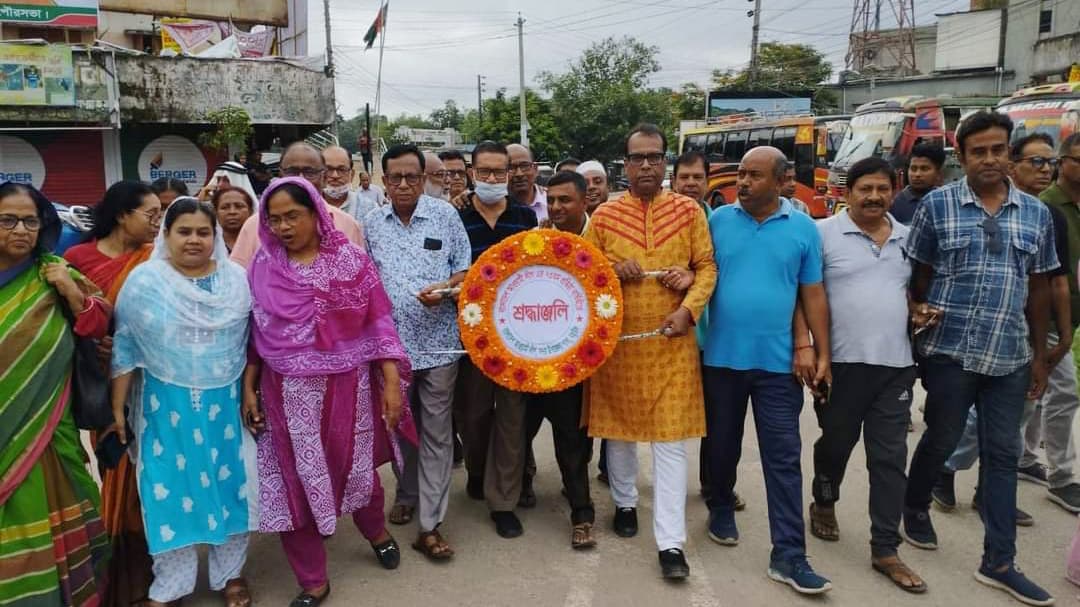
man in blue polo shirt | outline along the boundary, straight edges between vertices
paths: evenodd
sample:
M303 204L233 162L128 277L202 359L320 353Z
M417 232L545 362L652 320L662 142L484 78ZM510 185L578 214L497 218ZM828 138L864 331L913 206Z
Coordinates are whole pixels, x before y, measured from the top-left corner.
M739 203L717 209L709 220L718 270L718 286L709 306L710 323L704 348L704 381L709 413L707 421L711 479L709 538L725 546L738 544L733 492L736 468L740 457L748 398L752 400L766 485L772 550L768 574L771 579L791 586L800 593L817 594L831 590L831 582L813 571L806 559L802 502L801 445L799 419L804 397L793 367L805 383L815 387L829 382L829 316L822 276L821 240L812 218L794 210L790 202L780 197L787 164L783 151L763 145L746 153L739 166L737 181Z

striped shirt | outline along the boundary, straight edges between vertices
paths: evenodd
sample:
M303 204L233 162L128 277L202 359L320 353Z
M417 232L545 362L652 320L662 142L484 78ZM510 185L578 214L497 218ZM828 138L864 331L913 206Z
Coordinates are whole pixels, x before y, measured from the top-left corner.
M1006 375L1027 364L1031 358L1025 309L1028 296L1028 275L1050 272L1059 266L1053 240L1050 213L1037 199L1021 192L1010 184L1006 201L994 217L988 214L965 179L934 190L924 198L915 211L906 250L911 259L934 268L926 303L942 311L939 323L923 335L918 346L923 356L944 355L956 360L968 371L991 376ZM986 226L987 219L997 223L996 237L992 225Z
M489 248L511 235L537 227L538 223L535 213L528 207L508 198L506 208L498 218L494 227L490 226L484 218L472 205L484 204L478 201L470 201L470 204L460 211L461 220L465 227L471 244L472 262L475 262L478 257Z

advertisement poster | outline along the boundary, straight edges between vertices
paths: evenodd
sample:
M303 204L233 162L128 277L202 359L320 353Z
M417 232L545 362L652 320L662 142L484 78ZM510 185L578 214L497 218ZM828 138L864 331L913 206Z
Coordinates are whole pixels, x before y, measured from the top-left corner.
M97 27L99 4L98 0L24 0L20 2L0 2L0 22L32 24L39 26L65 27L83 29L93 29Z
M161 178L173 178L184 182L192 192L197 192L205 183L208 177L207 161L201 150L189 139L176 135L164 135L153 140L142 150L138 158L139 179L150 183Z
M746 92L714 91L709 94L708 105L708 117L713 118L736 114L749 114L754 113L764 116L776 116L798 114L811 112L811 99L809 95L803 96L783 95L766 92Z
M42 45L0 44L0 105L75 106L74 68L71 47L63 45Z

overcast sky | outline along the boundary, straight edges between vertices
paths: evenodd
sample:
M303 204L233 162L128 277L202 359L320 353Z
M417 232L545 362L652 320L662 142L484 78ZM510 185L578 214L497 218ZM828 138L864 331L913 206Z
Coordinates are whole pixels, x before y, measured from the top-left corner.
M525 86L534 87L536 74L544 70L561 71L591 43L606 37L630 35L659 48L658 60L662 69L652 80L653 86L676 87L691 80L706 87L712 68L741 68L748 64L752 19L745 14L754 7L752 0L585 0L504 1L492 0L390 0L383 67L382 112L392 116L404 113L425 115L451 98L464 108L476 107L476 74L485 75L485 97L504 87L512 95L518 92L518 46L514 22L520 9L525 22ZM378 11L380 0L331 0L332 37L337 74L337 101L340 113L351 118L369 102L374 112L376 74L378 70L378 45L364 52L362 38ZM853 0L762 0L761 40L811 44L828 56L835 72L842 70ZM966 10L971 0L915 0L916 23L933 23L935 13ZM325 47L322 0L309 0L309 54L321 54ZM883 10L882 27L895 23L895 18Z

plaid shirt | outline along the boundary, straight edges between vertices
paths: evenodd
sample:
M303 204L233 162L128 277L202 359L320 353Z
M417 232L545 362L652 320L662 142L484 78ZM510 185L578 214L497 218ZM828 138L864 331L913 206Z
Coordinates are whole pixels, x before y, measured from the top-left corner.
M1054 247L1051 218L1048 209L1036 199L1021 192L1010 184L1007 199L993 219L997 221L1001 250L995 253L988 246L992 240L982 225L990 217L965 179L937 189L926 196L915 211L906 250L910 258L934 268L926 303L942 311L938 324L921 335L919 350L924 356L945 355L961 363L966 371L995 376L1006 375L1027 364L1031 358L1025 307L1027 300L1029 274L1046 273L1060 266Z

